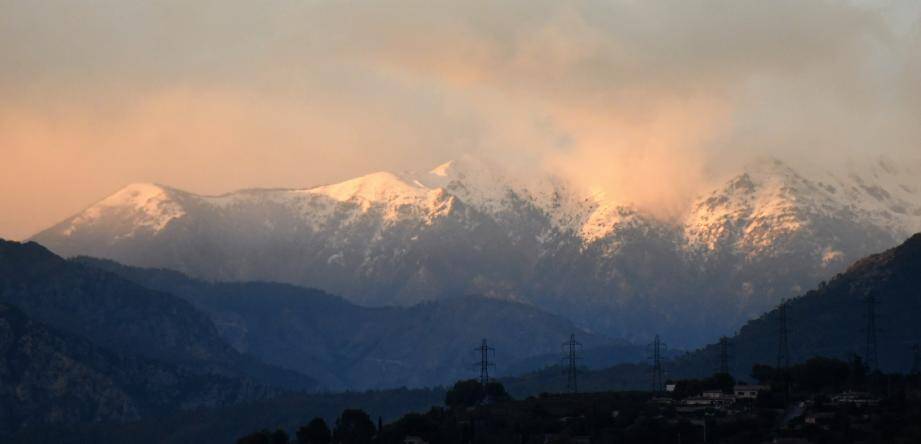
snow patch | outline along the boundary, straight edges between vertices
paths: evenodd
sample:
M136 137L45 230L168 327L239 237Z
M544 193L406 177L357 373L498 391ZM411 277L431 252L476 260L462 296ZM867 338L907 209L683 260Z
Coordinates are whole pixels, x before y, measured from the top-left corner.
M164 229L169 222L183 216L185 212L181 205L174 201L167 190L159 185L148 183L136 183L127 186L77 215L63 232L64 236L69 236L83 226L97 223L103 220L105 215L113 211L124 212L126 217L130 218L130 224L135 228L126 233L119 233L120 237L131 237L138 229L145 229L156 233Z

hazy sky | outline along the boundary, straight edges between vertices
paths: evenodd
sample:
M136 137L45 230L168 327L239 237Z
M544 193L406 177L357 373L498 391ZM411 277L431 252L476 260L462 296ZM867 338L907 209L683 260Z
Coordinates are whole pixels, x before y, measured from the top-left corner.
M898 156L921 153L921 8L918 1L693 0L637 1L397 1L217 0L181 1L121 0L67 1L0 0L0 237L23 239L133 181L157 182L200 193L218 193L246 187L300 187L326 183L377 170L425 169L464 153L489 156L512 165L549 168L665 215L676 213L709 180L754 154L803 155L816 158L882 152Z

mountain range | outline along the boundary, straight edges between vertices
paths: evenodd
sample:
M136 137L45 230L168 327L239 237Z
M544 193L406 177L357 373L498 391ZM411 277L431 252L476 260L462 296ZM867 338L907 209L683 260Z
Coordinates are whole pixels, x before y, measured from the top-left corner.
M125 423L135 417L137 390L150 389L155 401L142 404L146 409L176 406L176 394L187 396L177 402L200 402L199 394L234 387L232 380L192 379L202 377L133 358L116 357L75 336L56 333L8 305L0 305L0 348L8 358L0 368L0 413L4 426L12 419L29 418L21 432L10 437L11 442L223 442L249 430L278 426L291 430L313 414L332 419L342 408L359 406L376 415L392 418L404 412L423 410L440 402L444 390L400 390L314 394L281 394L271 399L238 402L225 398L231 405L216 404L214 408L181 411ZM878 318L878 349L880 368L888 372L904 372L911 367L913 345L921 339L921 328L916 321L921 305L921 233L893 249L856 261L844 272L786 303L791 364L817 356L847 359L865 353L867 296L875 296ZM773 310L746 323L737 334L728 337L731 372L739 379L747 381L753 364L774 364L778 345L778 310ZM198 281L170 271L137 269L99 260L82 258L77 261L83 266L118 270L118 274L178 288L187 286L187 297L202 290L195 287L215 285L203 299L228 297L232 301L232 293L223 285L242 285L236 289L255 295L255 307L266 292L249 292L245 284L215 284ZM603 369L580 369L580 387L586 391L647 389L650 368L644 363L627 363ZM719 345L713 344L665 360L667 378L704 377L716 371ZM505 377L501 381L516 398L564 390L567 378L558 366L515 377ZM130 371L136 368L151 368L170 377L151 378L150 373ZM348 304L326 294L317 298L334 304ZM290 288L294 297L313 298ZM139 377L145 384L123 384ZM284 311L276 311L273 319L284 319ZM55 416L54 428L46 423L49 416ZM58 385L46 384L53 379ZM239 301L228 304L235 308Z
M177 272L129 267L109 261L82 257L66 261L36 243L0 242L0 351L5 358L0 366L0 437L18 430L93 423L141 420L186 410L234 405L304 391L438 385L476 376L474 347L485 337L501 352L499 362L506 374L514 367L532 370L541 365L527 359L556 352L567 335L575 334L589 347L604 346L603 352L613 351L617 362L628 360L635 347L580 330L567 320L518 302L473 296L461 296L404 307L361 307L322 291L275 283L213 283L191 278ZM313 397L314 407L330 413L322 397Z
M592 356L601 355L596 366L642 359L642 348L584 331L565 319L517 302L477 296L459 296L424 302L407 307L362 307L323 291L284 284L260 282L233 283L207 282L170 270L130 267L106 260L80 257L73 260L80 264L105 270L145 287L172 294L187 300L210 317L223 338L237 350L254 356L267 363L311 376L327 389L435 386L474 376L479 369L473 367L479 356L473 350L485 337L495 349L498 374L533 370L546 364L545 356L554 363L559 361L560 344L571 334L575 334Z
M38 244L13 242L0 240L0 303L13 305L31 319L63 333L88 340L101 349L117 354L137 357L180 367L199 374L215 374L229 377L249 379L271 386L307 389L316 387L316 381L297 373L266 365L251 356L240 353L222 339L210 319L185 300L166 293L151 290L107 272L60 258Z
M796 167L776 159L757 160L694 201L685 216L667 221L599 192L587 192L554 175L541 173L522 179L489 162L465 157L422 173L376 173L335 184L301 189L251 189L218 196L203 196L156 184L132 184L32 238L63 256L88 255L136 266L174 269L198 278L215 281L273 281L324 289L365 306L403 306L460 295L475 294L524 302L570 319L588 330L611 337L643 342L656 333L676 338L674 346L695 347L733 330L786 297L794 296L843 270L850 261L897 244L921 227L921 167L884 158L838 167Z

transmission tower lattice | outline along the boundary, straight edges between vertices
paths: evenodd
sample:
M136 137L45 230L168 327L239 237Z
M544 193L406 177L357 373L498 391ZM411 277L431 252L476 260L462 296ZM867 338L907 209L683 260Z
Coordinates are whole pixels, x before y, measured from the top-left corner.
M482 344L474 350L480 353L480 362L476 364L480 370L480 383L485 387L490 381L489 371L490 367L495 367L495 364L490 362L490 354L495 355L495 349L488 346L486 339L482 339Z
M651 365L651 389L653 393L661 393L664 388L664 370L662 364L662 356L665 352L666 344L660 340L659 335L656 335L653 342L649 346L649 358Z
M876 306L877 302L875 294L870 293L866 299L866 328L865 363L867 367L870 371L877 371L879 366L878 361L876 314Z
M730 347L729 338L724 336L720 338L719 345L719 360L718 373L723 374L730 374Z
M790 355L788 338L787 311L787 300L785 299L780 302L778 313L778 345L776 369L779 371L788 369L790 363Z
M566 362L567 372L567 390L573 393L578 393L577 368L577 361L580 359L579 354L580 353L583 345L575 340L575 336L573 333L568 340L562 344L563 350L565 355L562 359Z

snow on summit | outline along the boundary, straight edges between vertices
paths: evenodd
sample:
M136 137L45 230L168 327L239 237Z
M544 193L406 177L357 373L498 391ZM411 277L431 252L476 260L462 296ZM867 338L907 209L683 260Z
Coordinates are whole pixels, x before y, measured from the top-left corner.
M883 160L851 165L794 166L775 159L758 159L695 201L686 218L662 221L638 208L596 191L575 187L562 178L549 173L511 174L498 166L471 158L461 158L418 173L377 172L338 183L302 189L249 189L218 196L202 196L152 184L132 184L33 239L64 256L89 255L140 266L170 268L212 280L267 280L322 288L364 305L407 305L452 294L487 294L524 300L616 337L632 332L661 333L650 328L661 325L675 333L689 331L710 332L731 327L786 297L791 297L841 271L853 260L898 244L921 226L921 176L914 165ZM685 319L681 314L698 306L713 307L713 318Z
M70 235L80 226L93 224L98 222L112 212L118 212L131 219L136 229L145 229L156 232L160 231L171 221L186 214L181 206L172 199L166 188L150 183L136 183L129 185L92 206L73 218L64 233Z
M497 164L470 156L463 156L424 172L399 174L378 172L333 184L298 190L246 190L215 197L198 196L147 183L131 184L73 218L61 234L68 236L117 212L122 237L140 230L156 233L186 214L190 203L219 208L223 211L270 204L289 209L316 231L337 223L354 223L373 210L388 222L405 219L428 221L450 208L443 201L448 195L500 222L522 208L531 208L547 220L551 230L576 236L585 244L601 241L627 229L636 229L655 223L655 218L621 202L613 201L600 192L585 192L553 174L513 175ZM734 178L695 201L688 216L681 222L659 222L666 225L679 225L690 249L714 251L729 246L756 254L771 248L782 237L800 232L820 218L848 214L889 231L898 237L921 229L921 168L881 158L864 167L812 168L806 176L778 159L768 158L751 162ZM547 231L536 236L546 239Z
M378 172L332 185L322 186L306 190L307 193L316 194L327 196L339 201L359 200L373 203L386 202L407 203L405 204L415 203L419 200L424 198L430 190L424 186L408 183L396 175L388 172Z

